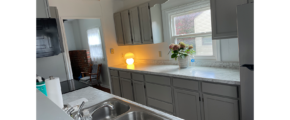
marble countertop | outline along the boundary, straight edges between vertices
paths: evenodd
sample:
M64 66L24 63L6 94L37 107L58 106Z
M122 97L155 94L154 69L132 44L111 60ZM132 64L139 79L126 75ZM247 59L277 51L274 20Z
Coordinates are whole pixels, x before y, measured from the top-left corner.
M153 65L138 64L134 65L134 68L127 68L127 65L119 65L111 66L108 68L122 70L124 71L139 72L158 75L163 75L172 77L176 77L188 79L196 80L213 82L220 83L236 85L240 85L240 73L239 69L218 68L212 67L191 66L187 68L183 69L180 69L178 65Z
M36 89L36 98L37 96L36 103L36 111L37 109L36 116L37 120L74 120L60 108L54 103L46 96L43 93Z
M128 102L132 104L149 110L161 115L169 118L173 120L184 120L179 118L161 111L157 110L147 106L134 102L118 96L104 92L100 90L91 87L87 87L75 91L64 94L63 95L64 104L66 104L73 101L77 100L81 98L85 98L88 99L88 102L85 103L84 108L86 108L92 106L109 99L114 98L120 99L124 101Z

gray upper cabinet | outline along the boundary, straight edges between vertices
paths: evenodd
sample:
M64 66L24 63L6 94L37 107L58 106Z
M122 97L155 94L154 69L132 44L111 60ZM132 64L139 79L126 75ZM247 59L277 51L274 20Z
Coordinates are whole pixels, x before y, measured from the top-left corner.
M115 16L115 26L117 37L117 41L119 46L122 45L128 45L149 44L154 44L163 42L163 27L161 9L161 4L168 0L155 0L147 3L145 3L136 7L134 7L124 11L116 13L116 14L120 14L121 18L117 18L120 16ZM122 33L120 29L120 28L122 28ZM123 35L123 41L122 39L121 35L122 37ZM124 44L121 43L123 42Z
M132 32L133 44L142 44L141 39L141 33L139 18L138 7L134 7L136 8L133 8L129 10L130 14L131 28Z
M134 101L133 90L132 84L131 80L124 79L120 78L121 92L122 90L122 97L123 97L130 100Z
M122 25L124 40L125 45L132 45L132 42L131 29L130 25L129 12L130 11L126 10L122 12L121 13L121 17Z
M142 42L145 44L149 44L153 43L152 29L151 26L150 10L150 9L149 5L150 4L146 3L142 5L141 5L138 7L139 9L140 22L141 26L142 38Z
M113 91L112 91L114 95L120 96L121 98L121 91L120 86L120 82L118 77L115 77L111 76L112 87Z
M231 99L220 97L209 95L203 94L204 102L204 110L205 120L239 120L238 107L238 100Z
M48 2L47 0L38 0L36 1L37 3L37 9L36 13L37 11L37 16L35 17L40 18L49 18L50 16L50 14Z
M145 88L144 88L145 86L143 82L133 81L133 88L135 101L144 105L146 105L146 101Z
M114 16L115 29L116 33L117 44L120 46L124 45L123 30L121 17L121 13L115 13Z
M212 39L218 39L233 38L237 38L237 17L236 11L237 5L246 4L247 2L247 0L210 0L211 8L212 29Z
M174 89L175 100L176 110L176 114L177 116L186 120L201 120L201 114L199 97L199 93L197 92L186 91L177 89Z

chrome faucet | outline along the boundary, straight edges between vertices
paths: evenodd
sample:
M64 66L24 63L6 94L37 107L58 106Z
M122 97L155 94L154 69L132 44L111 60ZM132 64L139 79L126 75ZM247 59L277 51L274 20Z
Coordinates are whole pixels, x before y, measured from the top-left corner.
M77 114L74 115L74 120L82 120L82 116L83 117L80 112L81 112L83 107L85 103L84 101L83 101L80 106L78 111Z

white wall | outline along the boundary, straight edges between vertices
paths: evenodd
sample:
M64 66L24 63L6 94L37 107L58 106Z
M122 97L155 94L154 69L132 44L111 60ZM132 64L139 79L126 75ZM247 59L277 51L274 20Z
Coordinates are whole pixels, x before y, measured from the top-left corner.
M68 80L67 77L65 67L63 56L63 53L60 54L55 56L41 58L37 58L37 64L36 62L37 69L37 75L39 75L45 78L49 78L49 76L59 77L61 82L62 81Z
M65 22L64 23L65 31L68 47L69 51L73 50L77 50L76 48L75 41L76 43L73 31L74 27L73 29L71 22L67 22L69 21Z
M73 21L69 21L72 25L74 36L75 42L76 50L82 50L83 48L82 39L80 31L80 27L79 22L78 20L71 20Z

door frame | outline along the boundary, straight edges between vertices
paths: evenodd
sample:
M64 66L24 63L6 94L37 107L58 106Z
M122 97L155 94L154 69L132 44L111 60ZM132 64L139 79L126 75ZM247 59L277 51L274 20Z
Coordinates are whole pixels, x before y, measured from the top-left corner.
M68 80L73 80L73 75L72 71L70 58L69 53L67 41L66 35L65 33L65 29L63 21L65 19L100 19L101 23L101 27L98 29L102 29L100 31L101 34L102 44L103 53L105 58L104 61L107 65L108 64L106 51L105 44L103 29L103 22L104 22L101 16L93 17L84 17L78 16L74 17L64 16L59 16L59 20L62 37L63 47L64 54L63 52L64 57L65 67L67 75ZM109 87L112 93L111 83L110 79L111 79L109 74L108 75L109 83ZM107 67L107 73L109 73L109 70Z

